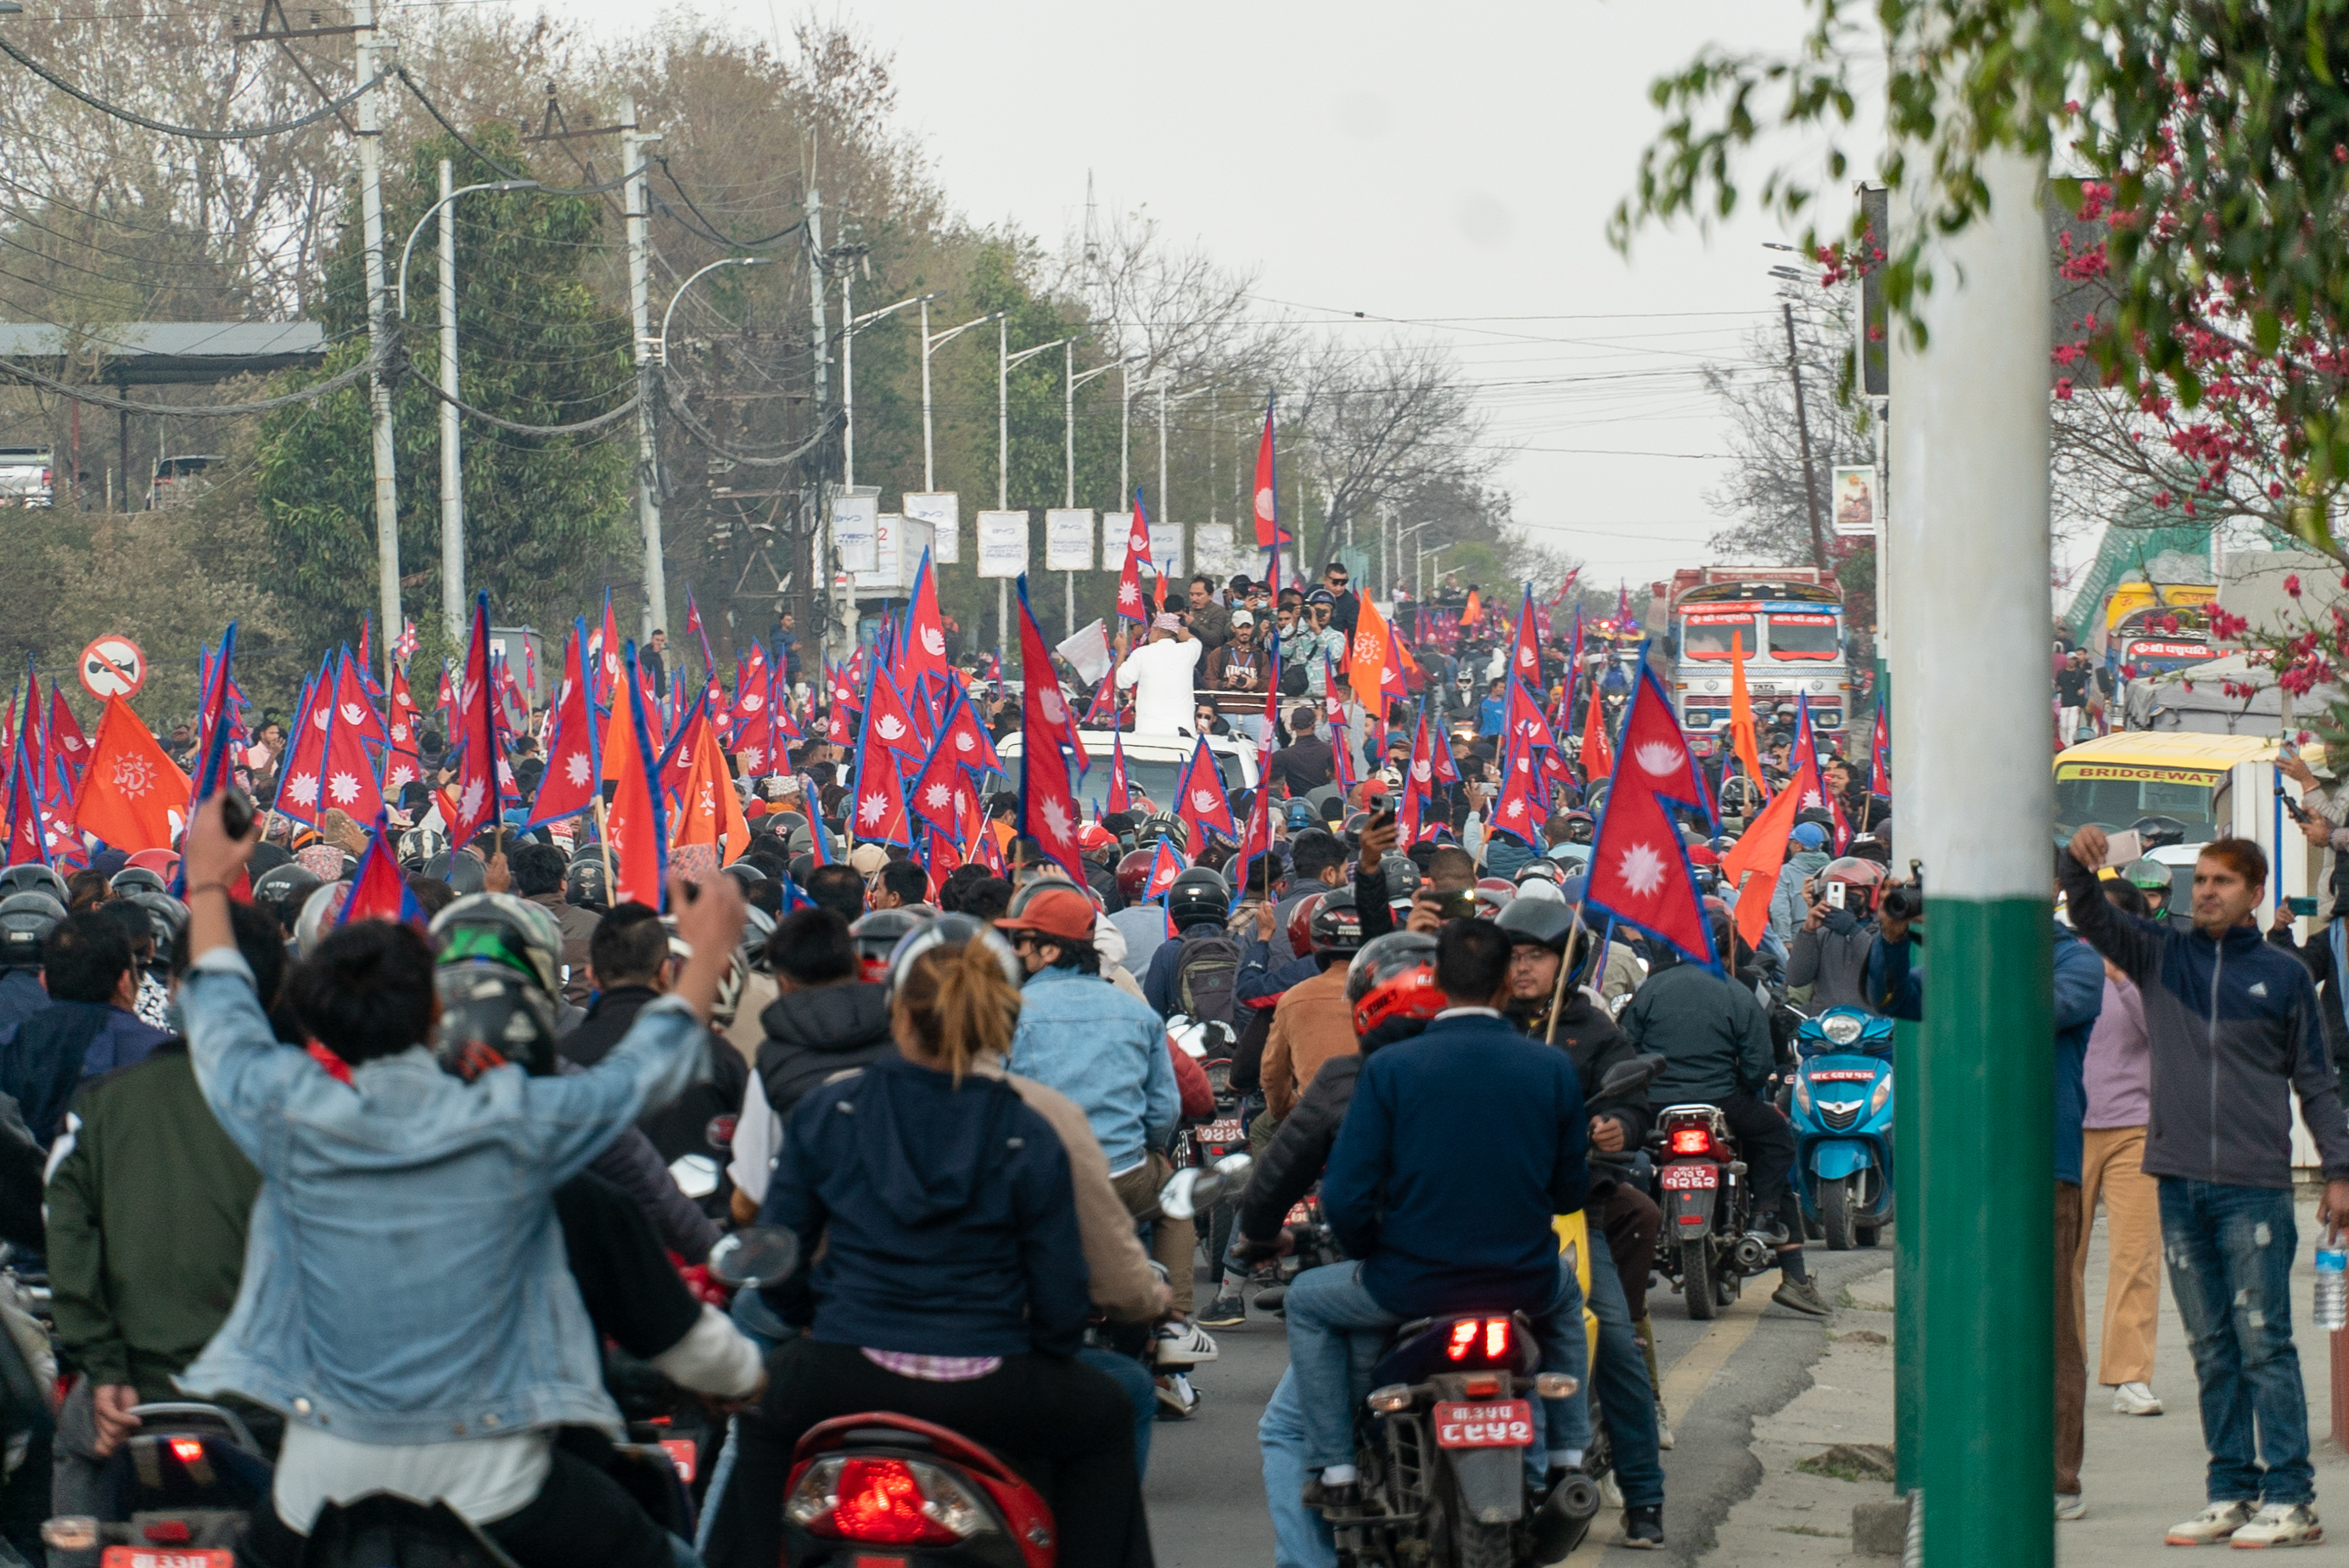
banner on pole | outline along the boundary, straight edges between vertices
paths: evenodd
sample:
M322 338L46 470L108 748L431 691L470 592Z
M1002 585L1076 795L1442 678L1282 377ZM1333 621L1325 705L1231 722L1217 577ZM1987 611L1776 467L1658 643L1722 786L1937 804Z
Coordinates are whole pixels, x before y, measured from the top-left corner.
M1028 570L1030 549L1030 517L1025 511L982 511L976 516L977 575L982 578L1017 578Z
M1878 473L1872 466L1834 467L1831 486L1833 530L1838 535L1872 536L1876 531L1878 514Z
M1090 509L1054 509L1046 511L1045 567L1048 571L1071 572L1091 569L1093 554L1094 512Z
M871 487L855 487L855 490L834 493L830 513L839 570L851 573L876 572L879 568L879 523L878 490Z
M1235 529L1231 524L1199 524L1194 531L1195 570L1215 577L1220 583L1240 570L1236 556Z
M933 530L932 558L935 563L951 564L959 562L958 493L955 492L905 492L901 500L902 515L931 524Z
M1102 515L1100 569L1106 572L1123 573L1127 538L1132 528L1133 513L1129 511L1105 513Z
M1153 562L1160 573L1178 583L1186 575L1185 530L1182 524L1151 521L1147 529Z

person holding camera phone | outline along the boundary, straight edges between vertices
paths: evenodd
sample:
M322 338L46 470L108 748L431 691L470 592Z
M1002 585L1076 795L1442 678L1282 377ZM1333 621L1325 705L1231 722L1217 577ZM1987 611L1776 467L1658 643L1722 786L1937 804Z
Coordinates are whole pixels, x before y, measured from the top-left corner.
M1807 913L1791 941L1786 978L1789 986L1813 986L1808 1008L1815 1013L1835 1006L1855 1006L1873 1011L1867 992L1866 973L1877 934L1875 903L1878 887L1885 876L1885 868L1871 861L1847 856L1828 862L1805 888Z

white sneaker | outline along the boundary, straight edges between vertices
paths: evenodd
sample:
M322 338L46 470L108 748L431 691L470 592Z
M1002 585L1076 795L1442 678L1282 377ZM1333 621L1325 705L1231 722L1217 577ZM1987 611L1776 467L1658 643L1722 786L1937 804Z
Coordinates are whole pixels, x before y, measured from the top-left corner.
M2171 1527L2165 1534L2165 1544L2189 1546L2215 1544L2228 1541L2251 1520L2253 1510L2249 1502L2238 1500L2211 1504L2193 1519Z
M2079 1493L2067 1494L2056 1493L2054 1497L2054 1518L2060 1522L2076 1521L2085 1517L2086 1512L2084 1497Z
M1216 1341L1192 1319L1179 1323L1170 1322L1160 1325L1154 1336L1155 1364L1167 1368L1216 1361L1219 1354Z
M1669 1423L1667 1412L1661 1399L1656 1402L1655 1408L1659 1449L1669 1450L1674 1447L1674 1437Z
M2262 1506L2250 1521L2234 1532L2230 1541L2230 1546L2251 1549L2322 1543L2324 1532L2313 1508L2307 1504L2270 1504Z
M2163 1404L2146 1383L2133 1380L2116 1387L2113 1407L2116 1413L2127 1416L2158 1416L2164 1413Z

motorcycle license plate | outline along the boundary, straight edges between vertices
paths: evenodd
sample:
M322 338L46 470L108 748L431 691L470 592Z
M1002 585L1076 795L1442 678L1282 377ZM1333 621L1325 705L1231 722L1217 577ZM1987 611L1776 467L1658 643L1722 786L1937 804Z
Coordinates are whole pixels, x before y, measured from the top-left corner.
M234 1553L227 1549L168 1549L140 1546L115 1545L105 1548L100 1568L233 1568Z
M1226 1147L1242 1143L1247 1140L1245 1127L1240 1120L1234 1119L1211 1122L1196 1130L1194 1136L1195 1141L1203 1144Z
M1535 1439L1530 1400L1478 1403L1437 1403L1433 1414L1436 1439L1440 1448L1529 1447Z
M689 1487L695 1480L698 1460L698 1446L694 1440L688 1439L663 1439L659 1445L674 1465L682 1482Z
M1284 1222L1284 1225L1305 1225L1312 1222L1312 1217L1306 1204L1300 1201L1292 1207Z
M1666 1191L1716 1190L1719 1180L1717 1170L1712 1164L1685 1163L1666 1166L1661 1174L1661 1187Z

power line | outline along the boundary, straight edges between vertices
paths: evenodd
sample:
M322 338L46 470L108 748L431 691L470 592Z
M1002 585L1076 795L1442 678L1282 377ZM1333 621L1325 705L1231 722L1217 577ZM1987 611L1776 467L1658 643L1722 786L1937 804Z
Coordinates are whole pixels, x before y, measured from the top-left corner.
M218 130L174 125L153 119L95 97L61 77L1 36L0 52L20 64L57 89L109 116L163 134L211 141L231 141L259 139L286 133L336 116L371 88L374 82L362 82L348 93L304 116L266 125Z
M229 418L264 412L290 404L310 402L356 383L379 366L379 356L372 353L327 379L295 392L239 403L213 405L155 405L119 398L51 377L1 358L0 375L84 403L131 414L181 418Z

